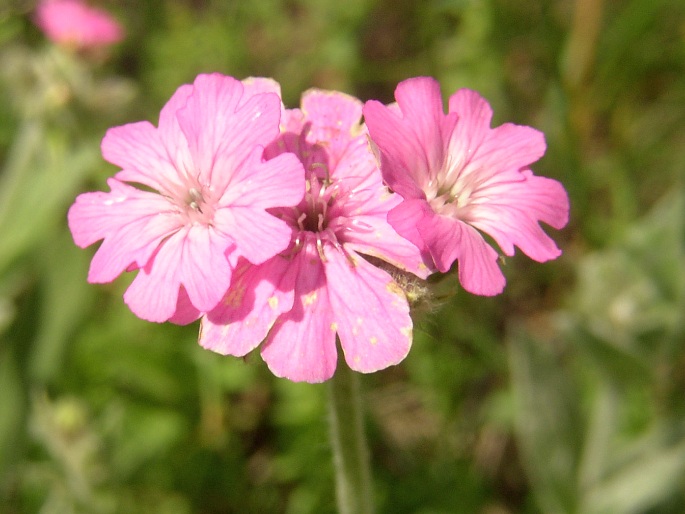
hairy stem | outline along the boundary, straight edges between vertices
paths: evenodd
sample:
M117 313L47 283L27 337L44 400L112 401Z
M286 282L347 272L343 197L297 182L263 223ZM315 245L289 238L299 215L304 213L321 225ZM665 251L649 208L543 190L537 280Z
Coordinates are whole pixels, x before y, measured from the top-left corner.
M330 431L336 480L338 510L340 514L371 514L374 510L369 454L363 424L363 416L359 380L359 375L351 370L341 358L335 374L329 382L329 407Z

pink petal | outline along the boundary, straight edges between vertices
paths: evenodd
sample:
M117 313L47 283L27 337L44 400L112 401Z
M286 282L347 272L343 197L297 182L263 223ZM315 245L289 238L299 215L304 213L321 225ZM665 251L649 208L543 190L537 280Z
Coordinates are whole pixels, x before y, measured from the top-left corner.
M184 287L180 287L178 296L176 309L172 317L167 321L180 325L186 325L195 321L199 318L201 313L193 306Z
M310 89L303 94L301 104L307 120L312 123L312 135L316 141L327 140L332 134L335 138L340 134L344 134L347 139L358 134L352 134L352 130L358 128L362 114L362 104L357 98L337 91L329 91L314 89Z
M341 156L345 151L351 139L361 133L360 123L362 112L362 103L357 99L349 95L335 91L327 91L312 89L305 92L302 97L302 110L311 126L306 140L314 143L325 142L330 168L334 169Z
M144 216L148 213L169 210L170 204L166 199L159 195L153 193L141 191L117 180L110 178L107 182L112 192L92 192L79 195L69 211L68 217L70 228L76 244L84 248L117 231L122 223L122 219L136 219Z
M449 112L458 114L458 121L451 135L448 145L448 152L452 160L451 167L462 168L487 137L491 129L492 110L489 105L477 92L467 89L460 89L449 98Z
M124 300L134 314L142 319L153 322L164 322L173 317L177 310L180 282L179 278L178 255L186 235L187 228L174 234L161 245L153 260L140 270L135 278L124 294Z
M86 193L79 196L69 210L68 221L75 243L83 248L103 238L104 241L96 253L91 264L88 281L99 283L109 282L133 264L144 266L164 238L179 229L183 223L172 209L168 201L160 195L136 189L114 179L109 179L110 193L100 192Z
M507 123L489 131L485 138L477 148L469 148L470 157L451 153L451 158L456 162L464 162L464 168L460 171L461 181L467 177L480 185L500 173L511 171L517 171L528 166L543 156L546 149L546 145L543 133L530 127ZM478 127L473 127L474 132L478 131Z
M288 207L297 205L303 198L306 186L304 177L305 173L302 164L296 156L289 153L279 155L267 161L263 161L261 156L263 151L262 147L258 146L233 174L229 186L219 202L221 206L242 207L247 207L257 210L278 207Z
M429 174L429 178L433 179L442 167L446 149L444 144L453 130L457 117L444 115L442 98L439 84L435 79L428 77L417 77L400 82L395 91L395 97L400 108L405 122L409 125L422 149L423 165Z
M179 287L184 286L191 304L199 311L206 311L214 308L224 295L230 283L231 272L224 253L226 243L224 239L212 233L213 229L200 226L192 226L183 228L165 240L154 257L145 267L140 269L136 278L124 294L124 300L136 315L149 321L162 322L174 317L179 306ZM185 320L183 312L177 315Z
M105 239L93 257L89 270L88 279L89 283L104 283L111 282L124 271L128 271L132 267L138 268L144 266L152 257L155 251L164 240L178 229L172 225L168 227L160 226L152 226L155 221L164 221L164 218L145 218L123 225L120 230Z
M486 296L493 296L499 294L503 291L506 281L498 265L498 256L496 251L490 247L476 230L465 224L460 224L461 232L461 244L458 268L459 279L464 289L474 294Z
M271 330L261 353L270 370L277 376L286 378L296 382L303 381L313 383L323 382L332 376L336 368L337 354L332 309L329 300L323 266L315 250L304 248L294 259L299 270L295 292L295 298L292 310L282 315Z
M514 125L510 123L491 129L492 110L487 102L476 92L463 88L451 96L449 103L449 112L459 115L458 122L451 135L448 152L449 156L445 171L449 173L458 173L460 181L464 182L462 189L471 189L478 186L500 173L523 168L540 159L546 150L544 135L531 127ZM471 182L467 187L466 181Z
M279 154L285 151L287 151L298 154L297 142L300 140L300 133L302 132L304 125L304 114L300 109L294 108L292 109L284 109L281 118L281 136L277 139L280 141L282 137L288 134L295 137L290 139L290 142L297 143L293 145L286 148L282 148L275 154ZM274 156L267 156L268 159Z
M417 246L402 236L387 222L387 214L383 216L377 216L363 215L355 217L354 222L368 229L361 231L349 231L345 238L345 248L382 259L396 267L413 273L422 278L426 278L430 274L430 270L426 265Z
M242 259L233 274L233 279L226 295L220 304L202 319L199 342L202 347L224 355L244 356L256 347L264 340L279 315L290 310L293 304L295 279L297 275L297 267L284 258L278 256L257 267Z
M262 210L245 207L232 207L218 210L215 215L215 224L216 228L235 242L238 253L254 264L260 264L286 249L290 242L292 235L292 230L288 224L281 220Z
M458 274L460 282L465 289L474 294L489 296L493 296L502 292L506 282L504 277L498 265L498 254L472 226L455 219L439 215L435 215L432 220L424 219L419 228L433 257L437 268L442 272L447 272L454 261L458 259Z
M279 99L282 97L280 84L273 79L261 77L249 77L241 81L244 88L243 101L240 106L248 99L254 95L266 93L272 93L277 95ZM281 100L280 109L281 107L281 127L283 127L286 110ZM264 142L261 146L267 146Z
M478 191L479 195L488 196L488 202L474 205L468 214L473 220L470 224L492 236L506 255L514 255L514 245L518 246L526 255L539 262L543 262L558 257L561 253L555 243L539 226L539 220L558 229L564 227L568 221L569 207L568 197L562 185L555 180L543 177L534 176L528 169L519 175L519 181L492 181Z
M257 147L249 159L243 164L220 201L221 207L215 212L214 221L217 229L235 241L240 254L254 264L260 264L286 249L290 242L292 234L292 228L282 220L275 217L264 210L271 207L294 206L303 198L305 186L304 171L299 160L293 154L284 154L265 162L259 157L261 150Z
M334 182L343 181L345 189L349 191L361 191L368 190L374 193L366 198L370 199L378 197L377 191L387 189L383 183L383 179L375 157L370 149L368 136L364 133L352 139L347 138L344 151L340 155L337 164L329 169L329 178ZM347 204L357 205L359 200L358 194L356 198L348 198ZM351 211L349 205L346 210ZM359 206L365 208L367 206Z
M442 216L431 211L418 221L416 228L421 239L424 243L438 271L444 273L448 272L456 259L460 256L462 242L463 223L460 221L451 217Z
M365 103L363 110L365 122L372 140L379 150L381 158L380 164L383 177L391 189L406 199L413 198L425 198L425 194L421 188L429 179L429 171L424 157L425 153L412 130L396 112L377 101L373 100Z
M535 204L536 208L536 218L558 230L566 226L569 220L570 204L568 194L562 184L556 180L543 177L534 176L531 170L527 169L522 171L523 174L529 182L531 192L544 196L544 201L539 201Z
M244 100L257 94L268 93L273 93L281 97L281 91L280 84L273 79L261 77L249 77L241 81L244 88L244 93L243 98Z
M230 240L213 228L200 225L192 226L186 231L186 235L179 247L175 249L176 255L176 262L170 262L170 266L177 266L180 283L184 285L192 305L201 311L207 311L213 309L219 302L224 295L230 283L231 277L231 270L223 252L231 245ZM165 245L171 244L166 240Z
M179 87L161 110L159 118L159 126L158 130L160 139L166 150L169 160L174 166L178 175L180 183L186 184L188 172L195 169L195 164L192 159L187 140L180 126L177 115L179 111L186 106L188 100L194 89L192 85L187 84Z
M279 97L271 93L257 94L248 98L244 93L244 88L241 82L233 78L214 73L210 75L200 75L196 78L192 95L188 99L186 106L177 113L179 122L188 142L191 155L201 182L213 185L216 191L222 192L231 178L234 171L244 161L257 145L265 146L279 135L279 127L281 104Z
M102 143L103 156L111 162L123 168L116 176L119 180L143 184L173 197L178 195L178 190L183 190L188 181L187 172L196 168L192 161L185 136L182 132L176 116L177 112L186 105L187 100L193 90L193 86L186 85L179 87L161 111L158 130L145 121L112 128L108 131Z
M423 261L432 263L433 259L428 251L425 241L418 228L425 218L429 220L433 219L434 213L429 204L424 200L413 199L404 201L388 212L387 218L389 223L398 234L409 241L419 249L423 256Z
M373 372L397 364L405 358L411 346L412 338L412 321L409 315L409 308L405 295L388 274L358 257L353 257L354 265L339 251L326 247L326 274L330 301L334 314L332 330L337 330L347 362L351 369L366 373Z
M121 181L134 182L146 185L161 192L169 194L177 188L179 184L178 170L170 160L166 149L156 128L148 122L144 121L115 127L108 129L102 141L101 148L104 159L123 169L115 177Z

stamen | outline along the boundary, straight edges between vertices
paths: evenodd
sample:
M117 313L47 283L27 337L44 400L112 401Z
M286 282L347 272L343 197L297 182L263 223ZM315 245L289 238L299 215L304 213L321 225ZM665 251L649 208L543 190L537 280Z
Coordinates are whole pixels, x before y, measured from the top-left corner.
M349 252L343 251L344 254L348 262L352 268L356 267L357 265L356 260L355 262L354 258Z
M329 168L327 164L322 162L315 162L310 165L310 170L315 171L316 169L323 168L324 170L324 187L325 187L331 184L330 172Z
M363 232L367 232L365 233L371 232L374 230L372 226L367 223L355 218L348 224L352 225L356 230Z
M323 244L321 239L320 234L317 234L316 239L316 243L317 251L321 260L323 263L327 262L323 249Z
M340 186L339 182L337 182L333 184L329 184L329 188L328 189L330 198L333 199L337 198L337 197L340 192Z
M307 216L307 214L303 212L300 215L297 219L297 223L300 230L304 230L304 221L306 220Z
M344 249L338 240L338 239L335 233L332 229L328 228L327 228L325 232L326 233L328 237L328 241L338 250L344 253Z
M193 187L188 190L188 192L190 199L188 203L189 207L198 212L202 214L201 204L205 203L201 191Z

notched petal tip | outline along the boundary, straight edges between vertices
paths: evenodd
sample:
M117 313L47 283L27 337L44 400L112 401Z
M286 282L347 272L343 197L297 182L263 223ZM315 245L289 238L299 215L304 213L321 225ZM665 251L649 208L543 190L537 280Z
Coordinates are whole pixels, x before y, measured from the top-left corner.
M281 88L279 83L274 79L262 77L249 77L241 81L245 89L245 93L251 95L266 93L273 93L281 97Z

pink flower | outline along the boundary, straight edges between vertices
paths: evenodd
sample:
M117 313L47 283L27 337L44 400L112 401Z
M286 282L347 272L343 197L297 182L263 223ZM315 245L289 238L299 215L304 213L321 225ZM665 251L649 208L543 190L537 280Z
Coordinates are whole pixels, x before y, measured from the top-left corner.
M112 18L110 14L102 10L90 7L80 0L42 0L37 7L36 16L36 23L50 40L57 44L83 49L114 44L123 39L124 32L120 24Z
M81 194L69 211L68 220L76 244L82 248L103 240L91 263L88 280L94 283L110 282L124 271L140 270L123 297L135 315L150 321L188 323L218 304L230 284L233 264L241 257L258 265L286 248L290 244L291 230L287 223L266 212L267 208L297 205L304 195L303 167L295 156L286 154L265 162L262 157L264 146L278 136L281 105L279 96L265 88L266 80L241 82L230 77L215 74L198 76L193 84L180 87L161 111L158 129L148 122L133 123L108 130L102 142L102 152L106 160L122 168L108 183L112 191ZM141 184L144 189L134 187L128 183Z
M449 114L444 114L439 85L433 78L419 77L400 82L395 92L397 105L385 106L376 101L366 102L364 116L371 137L379 152L383 177L391 189L403 197L404 201L389 213L388 220L399 233L421 248L427 260L443 273L457 260L460 283L467 291L482 295L496 295L503 291L505 279L498 265L498 253L488 244L479 231L488 234L507 256L513 255L515 245L535 261L543 262L557 257L562 253L539 225L541 221L559 230L568 222L569 206L567 194L559 181L533 175L528 166L542 156L546 148L543 134L532 128L509 123L490 129L492 111L486 101L473 91L461 89L449 98Z
M390 193L383 184L373 156L369 150L365 131L359 124L362 106L358 100L341 93L311 90L303 95L302 110L287 111L283 135L265 151L269 158L278 158L285 152L294 152L305 165L307 192L298 207L273 210L292 228L292 244L287 251L260 265L253 265L243 259L239 262L227 295L221 304L202 318L200 341L202 346L222 354L244 356L266 338L260 352L273 374L296 381L321 382L333 376L337 361L336 333L339 338L348 366L357 371L372 372L400 362L408 353L412 338L412 323L405 295L388 273L365 260L360 254L372 256L425 277L427 272L417 248L397 234L386 221L387 212L399 204L400 198Z

